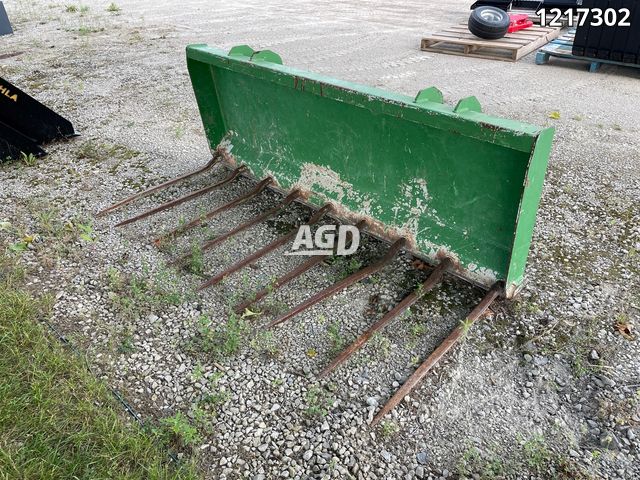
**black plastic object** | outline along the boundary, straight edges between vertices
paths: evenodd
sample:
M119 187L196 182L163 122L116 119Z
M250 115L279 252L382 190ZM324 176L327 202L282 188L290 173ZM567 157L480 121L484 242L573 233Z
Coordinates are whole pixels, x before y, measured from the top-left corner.
M603 26L599 43L596 50L596 57L602 59L609 59L613 49L614 38L617 30L617 26ZM613 9L618 12L622 7L622 0L608 0L608 4L605 8Z
M598 49L602 50L601 45L603 37L603 33L605 29L604 25L600 25L596 26L590 25L585 47L585 56L592 58L596 58L598 55ZM602 3L602 5L598 5L598 7L604 9L608 8L608 0L595 0L594 7L596 3ZM587 21L586 23L592 24L593 14Z
M640 0L635 0L630 3L632 3L631 24L631 28L629 32L624 52L623 53L623 62L628 63L636 63L640 64Z
M572 51L574 55L628 63L640 63L640 4L640 0L584 0L584 8L591 8L612 9L618 12L625 7L630 10L629 20L631 26L621 26L617 25L611 26L604 25L596 26L590 25L594 19L592 14L577 27Z
M502 9L506 11L512 8L521 9L530 9L536 11L542 8L550 9L553 8L559 8L563 11L570 8L575 9L583 6L583 0L478 0L471 6L471 10L481 6L493 6Z
M16 158L20 152L29 153L36 155L41 155L45 153L38 145L57 139L65 138L76 135L70 122L7 81L0 77L0 140L0 161L9 157Z
M511 8L512 0L477 0L471 7L472 11L479 7L484 6L491 6L502 9L502 10L507 11Z
M0 1L0 36L14 33L13 32L12 27L8 18L8 16L2 1Z
M504 37L508 30L510 22L509 15L503 10L495 7L487 6L483 6L477 8L471 12L468 23L469 31L476 36L485 39L498 39Z
M609 59L617 62L634 63L640 64L640 56L638 55L640 50L640 0L617 0L618 8L625 8L630 10L629 20L630 27L617 26L613 35L612 46L610 52Z
M609 58L614 61L620 62L624 62L624 55L628 45L632 45L629 42L634 24L633 21L633 14L637 9L633 8L637 0L620 0L620 8L628 8L631 13L630 18L632 27L617 27L615 31ZM636 26L636 30L640 32L640 26Z
M582 26L580 26L576 29L572 51L573 54L579 56L585 56L587 41L590 29L590 21L592 20L592 16L591 15L584 21ZM596 0L583 0L583 8L590 9L595 6Z

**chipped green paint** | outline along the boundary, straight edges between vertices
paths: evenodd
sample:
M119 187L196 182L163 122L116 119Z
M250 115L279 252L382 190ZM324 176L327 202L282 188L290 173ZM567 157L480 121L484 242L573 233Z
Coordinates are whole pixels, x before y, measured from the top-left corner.
M299 187L314 193L310 200L317 203L333 199L346 217L367 216L387 235L407 235L420 255L433 259L444 252L458 260L461 274L470 280L488 286L496 280L504 280L510 297L522 282L554 130L485 115L476 97L462 98L454 109L442 102L442 94L433 87L422 90L413 98L285 67L278 55L270 51L255 52L248 46L236 46L228 53L203 45L187 46L188 68L211 149L223 144L238 162L245 163L257 177L272 175L283 189Z

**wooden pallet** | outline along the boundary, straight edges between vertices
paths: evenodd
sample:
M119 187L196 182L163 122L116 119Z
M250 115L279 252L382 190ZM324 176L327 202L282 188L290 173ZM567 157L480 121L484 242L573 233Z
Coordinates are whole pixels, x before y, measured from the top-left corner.
M602 64L609 64L636 68L640 68L640 64L627 63L604 59L599 59L588 57L573 55L573 45L575 37L575 29L572 29L564 35L553 41L550 44L539 50L536 56L536 64L540 65L549 63L550 56L579 61L588 64L590 72L596 72Z
M464 56L515 62L546 44L560 35L561 29L556 27L544 27L536 25L524 30L508 34L503 38L495 40L480 39L469 32L466 21L456 26L451 27L423 38L421 44L421 50L425 51Z

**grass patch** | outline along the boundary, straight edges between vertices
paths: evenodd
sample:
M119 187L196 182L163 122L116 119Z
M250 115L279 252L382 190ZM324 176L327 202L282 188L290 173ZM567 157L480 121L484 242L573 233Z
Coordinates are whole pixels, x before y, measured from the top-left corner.
M242 346L245 340L245 334L248 328L246 322L235 314L231 314L226 322L221 324L215 325L208 316L202 315L199 320L198 334L194 341L194 347L198 350L203 351L211 355L215 358L222 358L231 356L237 353Z
M40 260L44 266L51 267L50 263L55 264L60 257L68 257L73 254L80 253L81 247L77 242L90 243L96 241L96 235L93 229L92 221L79 217L66 220L60 217L60 212L55 208L35 201L29 208L29 214L36 222L28 226L19 224L14 225L7 221L0 222L0 231L7 233L8 244L4 248L13 255L20 255L28 250L32 250L38 254Z
M347 277L361 269L363 265L361 261L355 258L351 257L338 256L328 262L332 265L336 267L336 271L335 278L337 282Z
M102 143L91 140L88 140L79 146L74 152L75 156L78 160L85 160L94 165L101 163L110 159L115 159L118 161L112 168L115 172L122 161L130 160L140 155L140 152L129 148L123 145ZM100 31L103 29L88 29L84 34Z
M593 477L569 457L553 451L547 444L545 438L539 435L535 435L519 443L521 449L518 453L507 456L496 451L493 447L481 450L475 447L471 447L465 451L459 459L456 470L458 475L462 478L472 478L488 479L520 477L533 478L552 478L560 480L591 480Z
M305 412L308 417L325 417L328 413L334 401L326 390L318 386L313 386L308 389L305 396L306 406Z
M395 422L391 420L387 420L380 422L380 431L382 438L387 439L395 436L400 430L399 425Z
M341 334L340 329L340 323L336 321L327 326L327 332L331 345L329 354L331 356L335 356L339 354L343 349L346 344L346 340L344 338Z
M122 409L105 386L90 374L78 357L69 352L55 339L50 336L38 319L45 314L43 304L17 288L16 283L22 274L14 272L14 265L3 259L0 263L0 395L0 471L8 478L67 478L198 479L195 467L189 463L178 466L169 463L169 458L156 441L135 424L128 424L121 415Z
M155 429L155 434L159 436L167 443L172 444L176 444L180 447L185 448L191 447L200 442L201 438L197 428L193 426L186 416L178 411L175 415L161 419L159 428Z
M424 336L427 332L427 327L423 322L419 321L413 321L415 322L411 322L410 329L410 333L413 338L416 338Z
M462 457L458 461L456 468L461 478L471 478L475 475L480 478L484 479L499 478L504 478L510 471L509 465L505 465L504 461L497 455L492 452L483 454L476 447L471 447L463 453Z
M391 341L385 336L379 332L375 332L371 339L370 343L372 346L372 350L385 359L389 358L390 354L391 345Z
M160 266L153 275L147 266L143 265L142 274L125 275L115 268L111 267L106 272L107 281L110 291L108 295L113 305L125 318L132 319L149 313L156 309L170 305L180 305L188 296L180 291L178 280L174 273Z
M508 474L513 474L512 467L499 456L492 452L487 452L481 453L477 448L473 447L466 450L458 462L457 467L457 473L462 478L472 478L475 474L476 478L485 479L505 478Z
M77 29L77 33L82 36L91 35L89 34L103 32L105 29L101 27L93 27L83 26Z
M30 166L35 166L37 162L37 157L32 153L27 154L23 152L21 152L20 156L20 160L25 166L32 167Z
M553 455L549 449L543 437L539 435L535 435L523 443L522 447L526 463L531 471L537 474L541 474L548 466L551 463Z
M272 331L267 330L265 331L258 332L250 342L251 348L257 352L270 358L275 358L279 356L281 352L277 341Z
M191 255L188 260L187 264L185 266L188 271L196 275L202 276L204 272L204 255L202 250L200 246L196 244L192 247L191 251Z

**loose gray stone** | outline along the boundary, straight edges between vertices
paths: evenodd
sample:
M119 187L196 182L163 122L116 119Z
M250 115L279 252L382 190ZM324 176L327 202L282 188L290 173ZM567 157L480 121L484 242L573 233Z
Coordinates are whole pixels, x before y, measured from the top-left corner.
M381 454L383 458L386 462L391 462L392 457L389 451L383 450L381 453Z
M416 454L416 458L419 464L420 464L424 465L428 463L428 453L425 451L421 451Z

